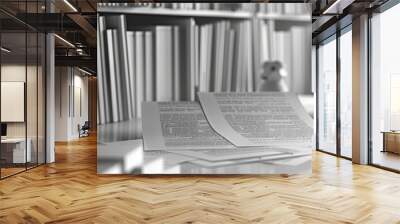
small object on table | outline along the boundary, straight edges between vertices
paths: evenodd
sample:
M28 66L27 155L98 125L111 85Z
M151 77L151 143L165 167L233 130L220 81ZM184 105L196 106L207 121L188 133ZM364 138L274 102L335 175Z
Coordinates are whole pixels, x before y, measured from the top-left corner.
M288 92L288 87L283 78L286 76L283 68L282 67L282 63L279 61L265 61L263 65L263 71L261 75L261 79L264 80L261 86L261 91L269 91L284 92Z

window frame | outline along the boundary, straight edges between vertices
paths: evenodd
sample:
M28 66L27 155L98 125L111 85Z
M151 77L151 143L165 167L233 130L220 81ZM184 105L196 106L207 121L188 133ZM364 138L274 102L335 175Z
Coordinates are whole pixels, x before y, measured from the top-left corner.
M341 71L340 62L341 58L340 51L340 41L341 36L348 32L352 32L352 22L339 29L334 33L323 39L318 41L316 45L316 69L315 67L316 73L316 110L315 114L316 122L316 137L315 135L316 151L321 152L348 160L352 160L352 158L342 155L341 151L341 135L340 102L340 98ZM319 103L320 99L319 84L319 80L320 76L319 71L319 52L318 50L321 45L331 41L336 41L336 102L336 152L334 153L330 152L319 147L319 129L320 131L319 122Z
M372 63L373 65L372 58L372 39L373 41L372 34L372 20L375 15L383 13L386 11L399 4L400 2L399 0L389 0L378 7L368 11L368 30L367 34L368 44L368 67L367 71L368 85L368 106L367 104L368 109L367 113L368 119L368 150L367 155L368 165L379 168L385 170L397 173L400 173L400 168L399 170L378 164L373 162L373 138L372 121L373 117L372 110L372 96L373 92L372 83Z

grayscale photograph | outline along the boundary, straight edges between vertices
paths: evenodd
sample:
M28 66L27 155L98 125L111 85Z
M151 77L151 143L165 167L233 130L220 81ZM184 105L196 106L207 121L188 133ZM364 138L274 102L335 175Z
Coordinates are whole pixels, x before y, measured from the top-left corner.
M311 156L314 132L314 80L311 69L311 5L306 3L102 3L98 7L97 69L98 85L97 170L99 174L291 174L311 172Z

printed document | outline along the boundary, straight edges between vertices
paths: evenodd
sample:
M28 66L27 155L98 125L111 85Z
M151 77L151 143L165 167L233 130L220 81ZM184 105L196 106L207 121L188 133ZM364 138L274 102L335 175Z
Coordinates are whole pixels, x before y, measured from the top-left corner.
M206 167L219 167L224 166L237 165L247 163L261 162L270 161L280 160L285 159L292 158L305 157L309 158L310 157L310 153L294 153L292 154L282 154L266 156L256 157L252 158L248 158L237 160L233 160L215 161L199 160L195 160L187 161L190 163ZM310 158L309 161L311 161Z
M199 99L205 115L210 124L215 131L222 136L238 147L262 146L297 147L311 147L313 132L313 119L308 115L295 94L290 93L272 92L265 92L249 93L239 92L237 93L198 93Z
M214 131L210 126L198 102L144 102L142 110L144 149L145 151L156 150L163 150L167 151L182 150L216 149L236 148L232 144Z
M268 147L242 147L244 148L226 149L221 149L215 150L217 149L199 150L186 150L176 151L176 153L187 156L193 157L204 160L211 161L234 160L249 158L259 157L263 157L279 155L293 155L300 152L306 153L310 154L311 150L304 149L303 151L280 148L274 147L276 148Z

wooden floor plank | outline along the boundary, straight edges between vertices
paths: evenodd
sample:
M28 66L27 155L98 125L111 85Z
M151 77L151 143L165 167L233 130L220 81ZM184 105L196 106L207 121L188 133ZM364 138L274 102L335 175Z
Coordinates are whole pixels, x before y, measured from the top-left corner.
M313 173L309 175L295 175L291 176L279 175L255 175L199 176L193 175L183 176L136 176L122 175L112 176L96 174L96 136L91 136L80 140L56 145L56 163L43 166L0 181L0 223L212 223L400 223L400 175L368 166L355 165L348 161L318 152L313 153Z

